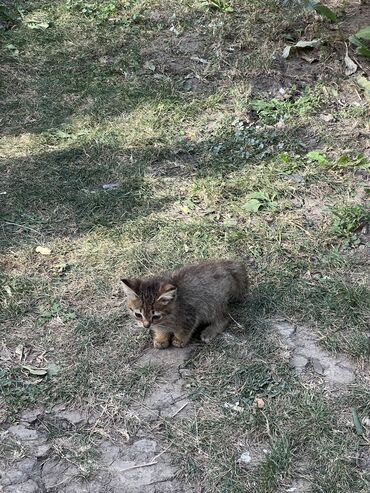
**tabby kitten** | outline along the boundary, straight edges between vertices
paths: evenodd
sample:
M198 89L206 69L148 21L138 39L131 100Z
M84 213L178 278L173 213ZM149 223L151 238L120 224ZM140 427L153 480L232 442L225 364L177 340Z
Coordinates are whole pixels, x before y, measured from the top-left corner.
M245 268L241 262L227 260L186 266L166 275L162 275L141 279L122 279L124 290L127 296L127 304L140 326L152 329L154 347L160 349L167 348L172 340L172 345L176 347L184 347L189 341L195 329L200 326L206 326L201 333L201 339L206 343L223 331L229 322L228 311L228 302L240 300L247 291L248 283Z

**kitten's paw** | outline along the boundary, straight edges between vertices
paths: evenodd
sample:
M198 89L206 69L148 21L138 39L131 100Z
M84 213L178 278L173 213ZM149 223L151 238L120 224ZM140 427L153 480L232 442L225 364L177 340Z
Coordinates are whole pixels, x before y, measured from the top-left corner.
M205 343L207 344L211 342L214 339L215 335L214 333L206 329L204 330L203 330L200 336L201 340Z
M172 346L180 348L185 347L188 341L186 340L180 339L175 336L174 336L172 340Z
M168 347L169 345L169 340L154 340L153 343L153 347L157 349L164 349Z

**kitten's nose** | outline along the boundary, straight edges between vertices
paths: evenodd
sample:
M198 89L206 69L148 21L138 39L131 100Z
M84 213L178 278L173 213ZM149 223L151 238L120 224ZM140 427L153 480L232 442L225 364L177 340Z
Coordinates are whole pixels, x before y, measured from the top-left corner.
M151 324L150 322L145 320L144 322L143 320L143 325L145 328L149 328Z

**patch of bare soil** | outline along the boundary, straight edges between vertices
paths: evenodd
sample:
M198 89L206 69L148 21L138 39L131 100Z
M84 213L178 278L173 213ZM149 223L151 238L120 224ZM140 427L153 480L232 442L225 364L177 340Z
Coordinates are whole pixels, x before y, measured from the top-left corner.
M151 420L155 420L164 417L176 417L181 411L182 415L189 412L189 403L186 386L186 376L190 373L185 367L186 360L190 355L191 347L181 348L171 348L164 351L160 351L153 349L148 350L140 359L137 363L138 366L153 365L160 368L162 375L152 392L141 402L133 406L132 410L140 417Z
M143 430L129 443L106 440L96 444L93 474L88 475L88 479L83 479L84 466L82 460L79 467L77 455L73 460L66 454L55 454L59 438L54 438L44 431L48 428L42 424L53 423L56 428L75 430L93 425L94 420L84 413L58 405L48 412L41 408L24 410L18 423L3 430L0 434L0 447L9 449L7 460L0 461L0 493L167 493L189 493L195 490L189 485L183 484L177 477L177 470L172 463L169 448L161 444L154 432ZM189 371L183 368L190 354L191 348L179 349L174 348L164 351L148 349L137 362L138 366L156 365L162 369L162 375L153 391L141 402L134 405L130 412L143 421L152 424L151 429L164 418L174 419L190 412L191 408L187 395L185 378Z
M342 354L333 355L321 348L319 346L313 333L308 328L294 325L283 319L276 319L272 321L273 327L281 337L284 344L290 352L293 365L298 375L303 379L309 380L313 377L318 381L333 386L345 386L354 382L356 369L354 364L350 361L348 357Z

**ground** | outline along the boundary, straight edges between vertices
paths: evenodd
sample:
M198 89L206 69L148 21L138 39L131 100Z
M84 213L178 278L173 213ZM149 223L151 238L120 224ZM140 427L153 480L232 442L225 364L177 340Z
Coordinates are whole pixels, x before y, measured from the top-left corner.
M361 81L370 79L369 60L355 53L347 38L370 23L369 3L351 0L326 3L338 14L336 24L304 8L304 2L252 1L223 2L156 0L54 1L35 0L6 3L0 11L1 220L0 491L5 493L140 492L266 493L271 492L366 493L370 486L369 205L369 97ZM185 349L153 350L149 333L137 329L127 313L119 279L124 276L148 274L209 258L239 258L247 264L251 283L250 296L231 310L228 330L207 346L196 339ZM320 39L318 47L282 57L284 48L301 40ZM345 64L346 45L358 72L350 75Z

